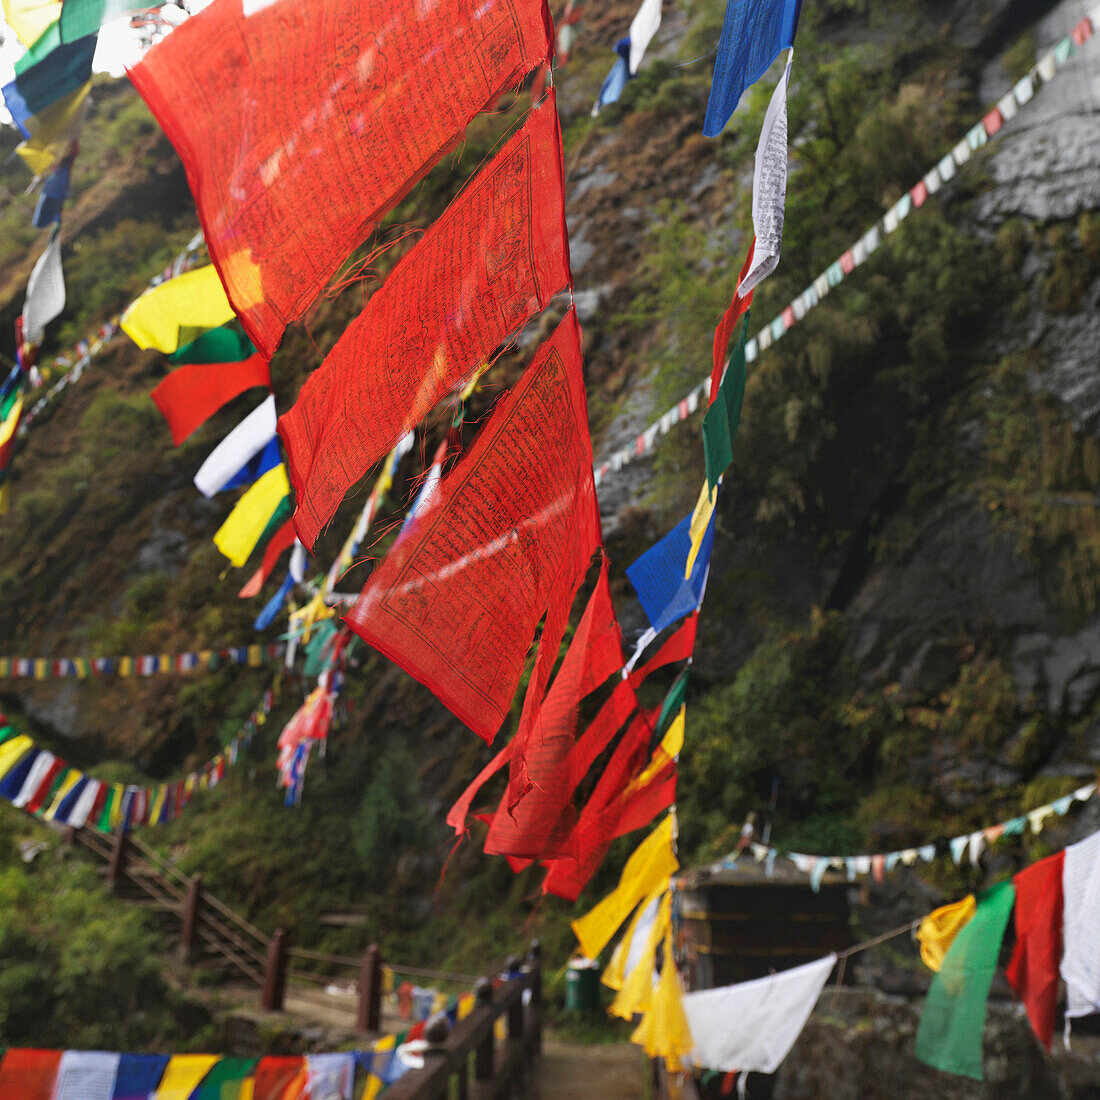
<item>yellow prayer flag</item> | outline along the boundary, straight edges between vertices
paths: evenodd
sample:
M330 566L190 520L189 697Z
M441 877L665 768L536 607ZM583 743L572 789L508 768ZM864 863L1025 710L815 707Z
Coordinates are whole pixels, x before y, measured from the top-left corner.
M717 486L709 490L708 482L704 479L700 494L694 509L689 526L690 548L685 567L685 577L690 579L695 563L717 502Z
M124 656L119 658L118 667L118 675L121 677L130 677L133 672L133 658L130 656Z
M47 678L48 670L48 661L43 658L35 658L33 664L33 676L35 680L42 681Z
M115 783L111 785L113 793L109 823L110 831L114 832L118 827L122 818L122 805L125 789L122 784Z
M641 899L653 893L660 883L680 868L672 849L673 818L669 814L639 846L630 857L624 867L617 887L585 915L571 924L584 954L590 958L596 958Z
M262 646L257 644L248 645L247 654L247 661L248 667L255 668L261 667L263 660Z
M630 1021L636 1014L648 1011L652 1004L657 949L669 928L671 904L671 891L666 891L637 962L625 976L624 984L608 1010L611 1014Z
M254 1100L254 1095L255 1081L253 1077L249 1077L242 1081L240 1084L237 1100Z
M614 949L611 958L600 979L603 984L616 991L622 990L626 971L626 963L631 950L632 943L642 917L653 902L668 889L667 881L640 905L625 932Z
M40 176L49 171L57 161L67 155L73 141L79 134L86 112L88 98L92 85L90 80L79 88L50 105L27 120L26 127L32 136L18 145L16 151L34 176Z
M53 821L62 801L72 790L80 780L84 778L84 773L72 769L62 782L49 806L43 815L45 820Z
M149 819L150 823L156 823L163 809L167 796L167 785L162 785L155 789L149 813Z
M23 395L19 394L10 408L6 417L0 425L0 446L3 446L9 442L17 430L21 417L24 401Z
M694 1047L682 1001L682 991L678 974L672 958L672 937L670 928L666 933L664 944L664 959L661 975L652 1005L631 1037L631 1042L643 1046L648 1057L665 1059L669 1072L676 1073L682 1069L682 1060Z
M4 18L24 47L30 48L46 30L59 20L61 12L61 0L3 0Z
M474 1008L476 1003L476 995L472 993L464 993L459 995L457 1010L457 1020L461 1021L467 1018Z
M245 564L283 498L289 494L290 488L285 465L279 464L263 475L245 492L214 537L214 542L221 553L229 559L232 564L239 567Z
M669 762L677 757L683 749L686 720L686 707L682 706L679 712L673 720L646 767L625 789L622 796L624 798L648 784Z
M0 778L6 775L33 746L31 739L25 735L18 735L10 740L0 744Z
M385 1086L383 1079L372 1072L368 1076L362 1095L361 1100L375 1100ZM375 1055L387 1053L395 1048L395 1036L390 1035L376 1041L372 1048Z
M11 659L5 657L0 659L0 678L8 678L11 674Z
M204 331L224 325L233 319L234 314L215 266L209 265L185 273L144 292L121 316L121 327L140 349L154 348L168 354L179 350L181 329Z
M976 900L973 894L963 899L936 909L923 920L917 933L922 961L932 970L938 972L956 936L973 917L976 911Z
M159 1085L153 1095L155 1100L187 1100L220 1058L212 1055L173 1055L169 1061L165 1069Z

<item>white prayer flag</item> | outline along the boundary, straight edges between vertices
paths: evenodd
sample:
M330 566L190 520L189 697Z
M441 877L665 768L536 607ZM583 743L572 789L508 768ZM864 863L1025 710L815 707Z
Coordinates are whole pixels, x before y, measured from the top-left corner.
M648 46L661 24L662 6L661 0L644 0L631 23L629 31L630 46L629 69L631 74L636 74L641 61Z
M836 962L836 954L765 978L685 995L683 1004L694 1045L691 1061L698 1067L727 1072L735 1071L773 1073L778 1069L803 1029Z
M70 1051L62 1053L54 1088L54 1100L112 1100L121 1055L117 1053Z
M1100 1012L1100 937L1096 934L1100 925L1100 831L1066 849L1063 871L1064 915L1064 950L1060 970L1067 989L1067 1029L1069 1019Z
M23 309L24 338L28 343L38 344L43 341L45 326L59 316L64 309L66 299L61 260L61 250L60 235L54 232L45 250L36 262L28 281L25 303Z
M737 289L737 294L744 297L775 270L779 262L784 222L788 159L787 87L794 55L791 48L783 74L773 94L765 116L755 156L752 213L756 241L751 268Z
M276 434L277 417L274 395L270 395L236 426L209 455L195 475L194 482L199 491L209 499L222 489L244 465L267 446Z

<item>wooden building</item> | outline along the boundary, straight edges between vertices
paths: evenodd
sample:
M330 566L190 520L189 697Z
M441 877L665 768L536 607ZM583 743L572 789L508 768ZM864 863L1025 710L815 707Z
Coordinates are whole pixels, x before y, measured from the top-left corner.
M680 874L674 881L677 910L677 945L688 990L702 990L757 978L821 958L832 951L840 951L854 943L849 923L848 884L842 875L832 872L826 874L817 893L811 889L806 875L778 862L769 876L764 865L745 855L731 867L694 869Z

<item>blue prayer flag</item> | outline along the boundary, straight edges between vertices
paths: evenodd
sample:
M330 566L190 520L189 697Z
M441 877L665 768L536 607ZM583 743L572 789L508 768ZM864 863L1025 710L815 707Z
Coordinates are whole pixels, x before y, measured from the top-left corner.
M111 1100L147 1100L157 1089L169 1060L169 1056L154 1054L125 1054L121 1054Z
M720 38L711 89L702 131L704 136L715 137L721 132L736 108L744 90L761 78L781 51L793 45L802 0L728 0Z
M701 596L703 584L712 552L717 509L710 519L689 579L684 577L691 544L689 532L691 517L686 517L670 532L629 566L626 571L654 631L659 632L697 608Z
M43 187L34 213L33 226L40 229L60 221L64 201L69 195L73 156L65 158L50 175Z
M0 782L0 796L13 801L19 794L35 760L41 753L37 748L30 748L12 769L8 771Z
M634 75L629 70L630 38L623 38L615 47L618 56L613 66L601 86L594 113L605 106L618 101L627 83Z
M294 584L294 578L289 572L283 583L265 606L254 623L254 629L260 632L269 626L282 607Z
M41 60L20 73L12 83L4 87L3 92L8 109L26 137L32 136L25 126L27 120L78 88L88 80L97 43L97 35L90 35L70 43L63 44L54 49Z
M273 437L264 448L247 461L218 491L223 491L250 485L282 461L278 437Z

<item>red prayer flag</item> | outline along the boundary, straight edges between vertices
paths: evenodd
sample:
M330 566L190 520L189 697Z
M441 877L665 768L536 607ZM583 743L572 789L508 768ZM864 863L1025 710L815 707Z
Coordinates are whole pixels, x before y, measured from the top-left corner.
M498 405L468 452L442 481L433 501L409 536L397 543L375 571L346 621L359 636L429 687L450 710L486 741L491 741L502 722L518 684L531 640L555 590L572 590L601 542L582 369L579 327L572 309L537 353L521 380Z
M56 779L67 766L63 760L55 758L49 769L32 795L23 808L29 813L35 813L40 810Z
M250 598L260 593L263 585L274 569L281 554L294 543L296 537L293 520L287 520L285 524L277 530L268 543L264 552L261 565L238 594L238 598Z
M1064 850L1026 868L1014 877L1016 941L1012 957L1006 969L1006 977L1024 1005L1034 1032L1046 1049L1051 1047L1057 1009L1060 959L1062 952Z
M999 108L994 107L987 115L983 117L982 122L988 136L992 137L1001 129L1004 123L1004 118Z
M752 303L754 291L750 290L747 296L743 298L735 292L731 302L715 330L713 349L713 364L710 383L709 404L713 404L721 382L730 337L736 324ZM747 256L738 278L738 287L751 269L756 241L755 236L750 244Z
M289 1088L301 1074L305 1066L303 1057L280 1057L270 1056L261 1058L254 1071L253 1100L283 1100Z
M0 1100L52 1100L57 1073L62 1055L60 1051L31 1049L9 1049L0 1063Z
M210 254L221 275L232 304L254 344L270 359L287 324L303 314L343 261L460 134L473 117L550 56L551 32L546 3L539 0L435 0L431 3L395 4L390 0L304 0L267 4L217 0L150 50L129 75L183 160Z
M485 853L538 859L567 854L563 843L573 824L568 758L574 746L579 704L583 697L622 667L621 633L610 598L606 559L604 559L597 583L550 690L540 699L534 676L529 687L511 761L510 781L485 843ZM557 656L555 644L550 660Z
M1074 43L1079 47L1083 46L1086 41L1093 36L1093 27L1089 17L1085 16L1074 27L1071 33Z
M927 187L923 179L911 188L910 192L913 208L919 208L927 201L929 194Z
M497 753L468 786L448 812L446 823L453 828L458 836L463 836L467 833L466 821L474 798L487 781L508 762L515 742L514 739Z
M571 901L575 900L605 854L619 826L620 808L618 802L632 777L645 765L658 711L650 710L638 713L628 727L581 813L570 840L574 846L575 858L550 860L542 891Z
M350 487L455 386L463 384L508 336L520 328L570 282L563 204L561 144L553 92L396 267L302 389L295 406L279 421L297 501L295 521L300 539L310 548Z
M675 802L678 768L675 761L669 761L645 786L629 793L617 807L618 819L614 836L620 837L650 824L656 816Z
M846 275L850 274L854 270L855 264L853 250L849 249L842 254L839 261L841 266L842 272ZM919 203L914 204L919 205Z
M269 363L260 355L256 354L240 362L221 364L191 364L178 367L165 377L152 392L152 399L167 422L175 445L179 446L190 434L229 401L255 386L271 387Z

